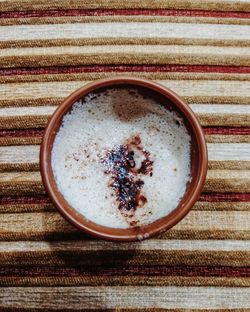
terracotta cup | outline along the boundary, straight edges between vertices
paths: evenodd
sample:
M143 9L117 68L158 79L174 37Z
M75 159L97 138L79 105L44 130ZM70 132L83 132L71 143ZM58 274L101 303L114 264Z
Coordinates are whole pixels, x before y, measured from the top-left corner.
M40 152L40 166L43 184L51 200L62 216L79 229L87 233L103 239L118 241L131 241L144 239L167 230L174 226L177 223L187 214L197 200L202 190L206 176L208 161L207 150L204 135L201 127L195 115L185 102L176 94L172 91L161 85L149 80L129 77L117 77L114 78L98 80L88 84L77 90L64 100L62 104L57 109L51 118L46 128L43 139ZM55 136L60 127L64 115L69 111L75 102L86 95L90 92L99 92L108 87L119 87L117 86L139 88L141 92L154 97L169 109L175 111L183 117L185 125L191 137L191 177L190 181L187 185L185 194L177 207L169 214L148 225L139 227L124 229L119 229L102 226L86 219L83 215L79 214L74 208L70 206L58 189L53 173L51 163L51 152Z

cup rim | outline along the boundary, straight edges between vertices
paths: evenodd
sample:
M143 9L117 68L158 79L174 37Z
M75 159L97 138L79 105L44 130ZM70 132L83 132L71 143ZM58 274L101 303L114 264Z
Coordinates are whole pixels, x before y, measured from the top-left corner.
M53 114L48 123L44 133L40 150L40 170L43 184L52 202L63 217L76 227L86 233L99 238L115 241L133 241L145 239L168 230L185 217L199 197L204 185L208 166L208 156L206 143L202 128L194 113L181 97L179 97L176 93L162 85L147 79L137 78L126 76L119 76L117 77L101 79L87 84L75 91L66 98ZM123 229L106 227L95 223L87 219L70 206L58 189L55 181L51 164L51 153L55 136L61 124L61 119L70 109L75 102L82 97L90 92L94 91L103 87L115 86L117 85L127 85L143 87L160 94L173 103L181 111L192 130L197 144L199 161L196 165L198 171L190 189L184 195L180 203L172 212L150 224L140 227Z

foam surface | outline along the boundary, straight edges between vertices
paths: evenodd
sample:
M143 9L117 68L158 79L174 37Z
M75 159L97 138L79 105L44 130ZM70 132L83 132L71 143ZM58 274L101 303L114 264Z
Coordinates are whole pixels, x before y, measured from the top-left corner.
M72 110L64 116L62 125L55 138L52 153L52 167L58 188L70 205L88 219L101 225L117 228L126 228L131 226L131 219L137 225L146 225L170 213L178 204L185 192L186 184L190 177L190 137L180 117L166 109L155 100L144 96L134 89L116 89L108 89L108 90L98 94L90 94L83 99L74 104ZM148 200L143 207L136 208L132 217L128 220L118 208L118 203L113 189L109 186L111 177L105 171L104 163L100 159L109 151L122 144L135 135L139 135L141 139L141 146L150 153L150 158L153 162L152 176L148 175L140 175L140 179L144 182L141 190ZM140 156L135 154L135 160L136 164L141 161Z

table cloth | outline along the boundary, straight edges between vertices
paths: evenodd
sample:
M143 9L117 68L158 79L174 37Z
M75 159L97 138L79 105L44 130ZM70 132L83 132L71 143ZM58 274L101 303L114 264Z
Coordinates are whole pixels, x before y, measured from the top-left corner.
M0 0L0 287L0 311L7 311L150 311L250 311L250 242L250 84L250 0L125 0L81 0ZM145 241L121 244L97 240L79 232L64 220L53 206L44 191L39 172L39 148L45 125L53 112L66 96L89 81L118 75L129 75L152 79L172 89L184 98L197 115L202 125L207 139L209 156L209 169L203 193L191 212L181 222L166 233Z

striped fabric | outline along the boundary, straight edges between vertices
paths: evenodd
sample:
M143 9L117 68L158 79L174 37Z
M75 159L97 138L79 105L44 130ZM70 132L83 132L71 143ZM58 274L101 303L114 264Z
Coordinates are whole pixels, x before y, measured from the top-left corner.
M118 311L123 312L150 311L154 312L167 311L250 311L250 104L250 0L104 0L0 0L0 245L0 311ZM208 144L209 160L209 171L202 195L186 218L169 231L155 238L141 242L119 244L94 239L78 231L65 221L54 208L44 191L39 172L39 148L45 125L59 103L75 89L95 79L121 74L153 79L174 90L184 98L199 118L204 130Z

